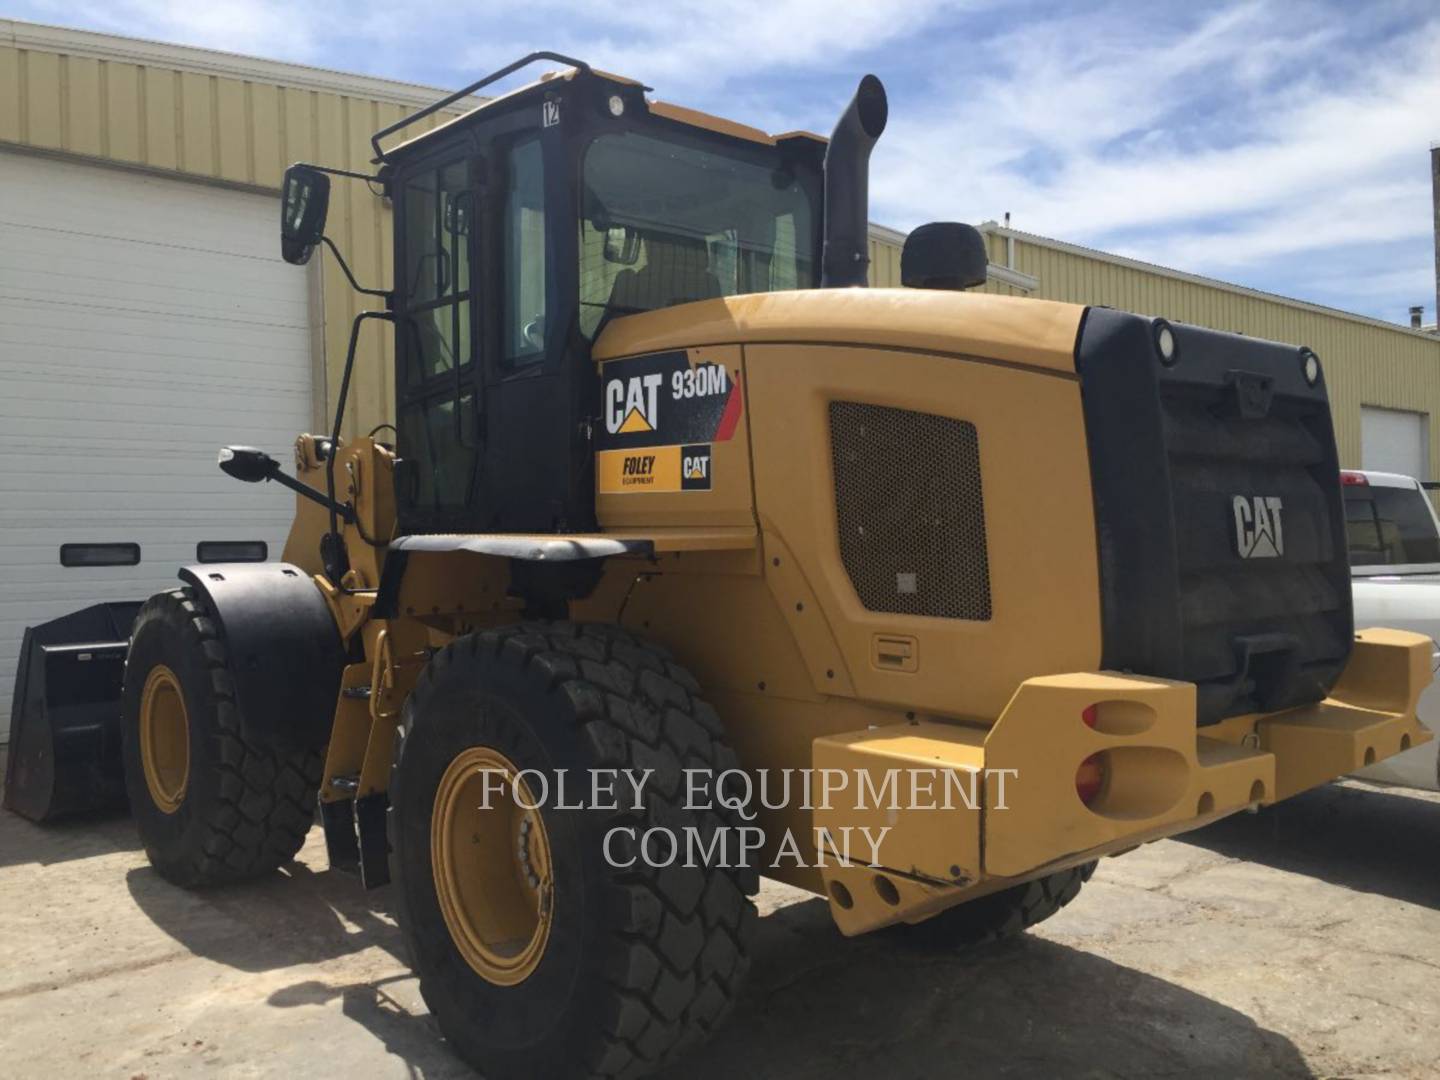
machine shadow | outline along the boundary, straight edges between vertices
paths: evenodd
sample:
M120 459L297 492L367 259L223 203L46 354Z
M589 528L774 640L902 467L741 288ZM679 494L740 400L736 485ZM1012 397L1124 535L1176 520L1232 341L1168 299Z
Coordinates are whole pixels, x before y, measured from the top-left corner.
M1440 850L1440 803L1403 790L1349 783L1323 786L1252 815L1237 815L1175 839L1233 858L1305 875L1358 891L1440 909L1440 871L1436 864L1436 852Z
M399 960L402 956L400 934L392 914L390 886L366 891L355 876L333 871L314 871L303 862L294 862L263 879L193 893L170 884L148 866L129 870L125 881L135 903L154 924L192 953L246 972L264 972L302 964L319 963L377 947Z
M293 984L272 993L267 1001L272 1007L283 1008L324 1005L336 999L340 999L342 1015L360 1025L384 1046L386 1052L403 1062L409 1076L429 1080L470 1080L477 1074L449 1051L437 1026L428 1014L408 1007L394 992L398 984L413 983L413 975L407 972L388 977L338 986L312 980Z
M762 919L752 979L733 1016L702 1051L666 1075L671 1080L707 1080L741 1075L798 1078L845 1075L1031 1077L1077 1075L1114 1076L1311 1076L1302 1056L1287 1038L1258 1026L1250 1017L1198 994L1083 951L1030 936L965 952L934 954L911 948L893 933L843 940L833 926L825 903L817 900L791 906Z
M823 902L811 899L783 907L760 918L752 977L733 1015L708 1043L666 1075L671 1080L708 1080L738 1076L818 1078L850 1075L1026 1077L1085 1074L1105 1075L1311 1076L1291 1041L1214 1000L1086 952L1032 936L967 952L935 954L917 950L893 932L846 940L839 935ZM312 871L301 861L261 882L196 894L174 888L147 868L131 870L126 880L135 901L157 925L196 954L248 972L274 971L380 948L405 964L389 887L366 893L349 875ZM408 972L383 962L378 976L338 986L307 973L268 995L272 1008L322 1007L338 999L344 1015L371 1033L415 1077L460 1078L474 1075L447 1049Z
M1291 1041L1214 1000L1090 954L1033 937L963 953L935 955L915 951L889 934L850 940L839 937L824 903L818 900L791 905L761 919L751 980L735 1013L710 1041L664 1075L669 1080L728 1080L737 1076L828 1079L858 1075L1028 1077L1075 1075L1134 1077L1170 1076L1307 1077L1313 1075ZM305 981L276 990L268 1002L283 1009L341 1000L343 1014L365 1028L416 1077L457 1078L474 1076L446 1047L415 993L394 995L390 984L405 982L407 974L344 986ZM417 999L413 1011L401 1003L406 996Z

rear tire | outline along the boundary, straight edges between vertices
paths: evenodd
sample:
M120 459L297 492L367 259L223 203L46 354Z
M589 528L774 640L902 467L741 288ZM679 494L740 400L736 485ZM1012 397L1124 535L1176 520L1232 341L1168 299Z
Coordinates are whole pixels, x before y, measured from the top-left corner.
M709 805L687 810L682 768L722 771L739 765L713 709L699 697L695 680L662 650L616 627L534 622L458 638L433 658L410 697L390 793L394 867L400 895L400 919L422 995L454 1051L490 1079L645 1076L711 1033L728 1012L748 969L758 876L752 868L713 866L615 866L638 853L620 833L607 860L604 839L613 827L695 829L703 836L739 823ZM459 817L456 769L478 760L548 779L549 799L532 792L525 801L543 804L526 830L497 844L487 830L510 828L515 816ZM574 803L579 783L589 804L591 769L654 770L638 807L623 775L614 784L620 810L558 809L554 782L562 769ZM452 867L467 857L489 867L460 885ZM501 954L478 951L477 939Z
M127 794L146 854L157 872L174 884L191 889L263 876L294 858L314 820L316 792L323 765L323 748L294 748L244 731L225 650L214 624L189 588L152 596L136 617L126 664L122 695L122 747Z
M1015 936L1056 914L1078 896L1083 885L1094 873L1097 863L1093 861L978 898L947 910L921 923L896 927L908 942L934 949L968 948Z

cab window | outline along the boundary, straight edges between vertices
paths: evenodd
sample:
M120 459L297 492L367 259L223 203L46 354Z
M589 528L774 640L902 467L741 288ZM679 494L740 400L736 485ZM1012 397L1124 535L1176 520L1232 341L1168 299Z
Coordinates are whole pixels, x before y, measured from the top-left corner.
M1440 538L1425 494L1412 488L1346 484L1343 488L1349 553L1352 565L1390 565L1440 562Z
M583 167L583 200L579 239L581 328L588 338L610 317L730 295L813 287L817 279L812 253L819 219L816 197L791 171L744 158L740 153L673 142L634 132L601 135L587 149Z
M502 358L510 367L528 366L544 358L546 338L547 284L546 232L543 165L540 140L531 136L514 146L508 156L506 196L502 227L503 307L501 334Z
M477 461L477 404L474 379L475 341L472 326L475 298L472 291L471 252L476 216L470 161L458 160L416 173L399 187L397 208L402 249L397 275L397 345L402 371L397 424L403 478L397 481L397 491L408 510L433 515L466 507L470 498Z
M404 235L402 332L405 339L407 385L417 385L471 361L471 281L469 235L474 217L474 200L468 177L468 164L461 160L418 175L405 185L403 196Z

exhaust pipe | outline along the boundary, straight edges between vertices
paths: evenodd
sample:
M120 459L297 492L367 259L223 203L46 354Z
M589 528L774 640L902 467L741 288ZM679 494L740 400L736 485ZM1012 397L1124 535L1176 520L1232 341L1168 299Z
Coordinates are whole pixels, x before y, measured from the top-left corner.
M887 95L881 82L875 75L866 75L832 133L824 160L824 236L821 288L866 286L868 282L868 166L872 148L884 130L888 116Z

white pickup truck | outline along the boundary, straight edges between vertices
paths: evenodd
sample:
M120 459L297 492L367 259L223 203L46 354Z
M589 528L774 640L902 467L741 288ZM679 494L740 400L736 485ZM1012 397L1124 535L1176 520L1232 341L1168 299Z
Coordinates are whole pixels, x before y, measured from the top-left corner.
M1440 522L1423 485L1409 476L1375 471L1347 470L1342 472L1347 535L1351 563L1355 628L1386 626L1423 633L1440 643ZM1440 738L1359 772L1361 778L1435 790L1440 788ZM1440 735L1440 683L1432 683L1419 700L1419 719ZM1440 664L1440 644L1436 645L1436 661Z

